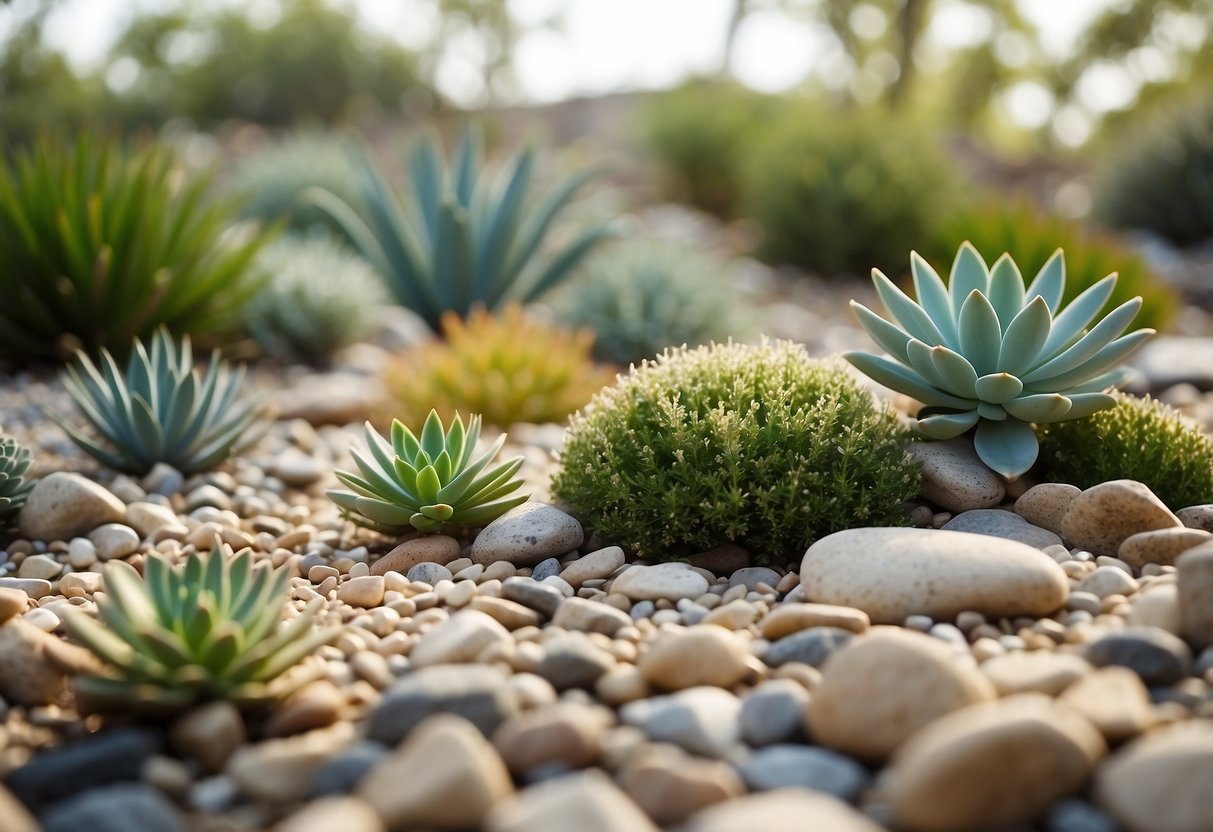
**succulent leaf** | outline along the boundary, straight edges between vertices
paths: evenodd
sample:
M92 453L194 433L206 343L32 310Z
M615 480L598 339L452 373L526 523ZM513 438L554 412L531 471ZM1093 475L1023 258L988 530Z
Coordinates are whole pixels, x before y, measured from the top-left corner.
M523 462L521 457L506 461L487 473L480 473L504 446L504 434L484 453L472 460L482 421L474 414L466 426L457 414L447 430L435 410L431 410L422 428L420 441L398 420L394 420L391 430L392 443L388 443L368 424L366 428L370 460L354 449L351 453L365 478L339 471L336 476L354 491L329 490L328 495L352 520L393 535L411 529L427 533L439 531L445 524L460 526L481 525L530 498L527 494L504 500L498 499L517 490L523 482L514 476Z
M17 514L25 502L34 483L26 480L25 476L30 466L31 458L29 452L10 437L0 435L0 531L2 531L8 520Z
M1003 254L990 270L974 247L965 242L955 256L946 297L938 276L922 258L912 253L910 261L919 302L910 300L879 271L873 273L874 286L895 323L880 317L856 302L851 305L862 326L890 357L858 352L845 353L843 358L876 381L923 403L917 424L920 434L933 439L953 438L975 428L974 441L978 456L990 467L1011 480L1027 471L1037 456L1033 425L1078 418L1112 406L1116 400L1105 392L1126 377L1115 367L1154 333L1146 328L1123 334L1141 308L1141 297L1127 301L1096 322L1096 318L1115 288L1115 273L1098 281L1059 311L1065 288L1065 263L1059 248L1025 289L1021 272L1010 256Z

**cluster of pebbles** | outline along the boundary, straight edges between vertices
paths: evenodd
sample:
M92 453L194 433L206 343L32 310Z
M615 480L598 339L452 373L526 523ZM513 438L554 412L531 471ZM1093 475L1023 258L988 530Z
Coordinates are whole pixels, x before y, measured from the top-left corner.
M1082 491L1062 483L1010 488L984 469L963 441L920 446L926 485L911 528L855 528L817 541L797 563L761 566L730 544L677 563L628 562L622 549L586 537L577 519L547 502L525 503L466 541L441 535L389 541L344 522L323 496L356 431L279 421L259 446L220 471L187 479L164 467L139 480L57 471L40 479L0 560L0 829L75 830L85 823L106 830L260 829L365 831L481 828L495 832L793 829L1042 830L1049 832L1200 832L1213 823L1213 505L1172 513L1140 483L1119 480ZM203 705L167 722L76 714L68 680L92 659L60 634L63 606L94 608L105 562L122 558L138 568L153 552L174 560L216 538L290 570L292 607L321 596L340 636L307 660L320 677L265 713L242 714L226 701ZM522 431L536 486L550 473L549 431Z

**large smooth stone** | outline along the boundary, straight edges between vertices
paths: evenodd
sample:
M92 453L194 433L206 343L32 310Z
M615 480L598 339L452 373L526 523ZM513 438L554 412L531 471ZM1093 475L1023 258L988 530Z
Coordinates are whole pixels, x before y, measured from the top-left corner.
M894 812L900 826L915 832L957 832L1013 825L1033 819L1055 801L1079 789L1107 750L1103 736L1079 715L1039 694L1027 694L963 709L933 723L912 737L893 759L891 795Z
M1005 495L1005 481L981 461L970 441L964 437L943 441L910 443L906 450L909 455L921 465L922 496L946 510L957 512L993 507L1001 503Z
M792 788L787 788L745 797L708 808L694 817L684 832L738 832L742 830L760 830L764 832L865 832L880 832L881 826L844 802L821 792Z
M584 533L579 521L553 506L537 502L528 502L511 509L487 525L476 538L472 546L471 557L474 562L485 565L504 560L517 566L535 564L549 557L558 556L580 547L584 540Z
M1185 552L1177 561L1178 577L1178 604L1183 634L1194 647L1201 649L1213 644L1213 542Z
M1095 786L1096 801L1112 814L1131 832L1207 832L1213 825L1213 726L1205 721L1192 721L1146 735L1130 744L1100 769Z
M565 832L570 829L579 832L657 832L657 828L632 800L605 774L598 770L558 778L532 787L494 807L484 827L487 832Z
M853 640L825 663L822 680L813 691L808 711L808 725L816 741L826 747L866 760L879 761L887 757L917 730L958 709L995 699L995 687L979 671L958 661L946 643L918 632L881 626Z
M1070 545L1080 547L1098 555L1116 556L1122 543L1129 537L1142 532L1168 528L1182 528L1183 524L1147 486L1137 481L1124 479L1106 482L1087 489L1074 499L1062 520L1061 534Z
M1068 579L1060 566L1042 551L1022 543L978 534L925 529L872 527L846 530L825 537L810 546L802 560L801 579L805 595L810 601L854 607L867 612L873 623L900 623L911 614L925 614L937 620L954 618L960 611L973 610L992 618L1045 615L1063 606L1069 591Z
M75 537L85 535L102 525L122 522L125 516L126 507L120 500L102 486L76 473L54 472L37 481L18 517L20 532L25 538L44 541L67 541Z

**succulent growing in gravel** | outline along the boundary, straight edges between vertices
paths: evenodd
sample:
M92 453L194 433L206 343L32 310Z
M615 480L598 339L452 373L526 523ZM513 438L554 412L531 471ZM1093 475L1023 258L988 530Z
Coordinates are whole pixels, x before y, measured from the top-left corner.
M451 310L463 318L477 302L492 310L509 301L529 302L566 279L585 255L609 233L603 225L590 227L545 256L539 256L554 220L593 172L586 172L564 180L533 207L526 203L534 168L534 151L527 149L513 159L500 186L482 171L480 147L472 131L465 135L448 167L431 139L421 141L410 156L408 168L413 189L412 200L403 200L391 191L369 157L360 156L362 201L365 207L360 213L335 195L318 189L311 192L311 199L334 218L365 257L380 271L401 303L421 316L434 332L440 331L443 313Z
M161 461L188 475L213 467L257 438L248 432L261 414L255 401L237 399L244 369L232 370L213 353L205 376L195 365L188 336L177 342L163 327L154 334L147 345L136 339L124 374L108 350L100 349L99 367L83 352L60 374L64 385L98 436L92 437L51 411L47 412L81 449L112 469L142 474Z
M436 411L430 410L419 439L400 420L393 420L389 442L367 422L365 433L369 457L355 449L350 451L362 475L337 470L336 477L353 491L329 490L328 495L354 521L390 534L416 529L424 533L437 532L445 525L469 527L483 525L530 498L528 494L510 496L523 484L515 476L524 458L514 458L482 473L504 444L504 433L488 451L473 459L481 427L480 416L472 415L466 429L458 413L446 430Z
M99 709L148 705L175 711L207 699L226 698L241 704L257 704L283 696L304 680L281 675L318 647L334 638L338 630L312 626L326 603L314 597L290 623L280 627L290 575L285 566L273 571L265 561L254 564L251 549L231 557L219 543L208 555L192 552L181 566L173 566L158 554L147 557L143 579L133 567L121 560L108 563L104 571L105 595L98 603L100 622L77 609L68 610L65 623L70 633L92 651L105 665L101 674L77 678L77 692Z
M1125 302L1090 327L1113 291L1117 275L1107 275L1060 310L1065 283L1063 252L1059 248L1026 288L1016 264L1006 253L990 268L972 246L965 242L955 257L948 286L925 260L912 252L911 263L918 303L908 297L877 269L872 272L876 289L893 323L854 301L851 305L863 328L891 357L851 351L843 357L876 381L924 403L917 420L918 432L932 439L950 439L975 428L974 447L984 463L1007 479L1015 479L1033 466L1040 448L1032 425L1084 417L1112 406L1116 400L1106 391L1123 380L1124 370L1113 369L1155 331L1143 328L1124 335L1142 303L1140 296Z
M3 528L7 521L20 510L33 486L32 482L26 481L24 476L30 465L30 453L10 437L0 436L0 528Z

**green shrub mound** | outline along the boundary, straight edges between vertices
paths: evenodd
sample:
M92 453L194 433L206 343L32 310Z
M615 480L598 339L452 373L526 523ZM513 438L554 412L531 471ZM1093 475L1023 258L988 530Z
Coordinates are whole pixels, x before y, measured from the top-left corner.
M618 544L644 557L670 561L729 541L747 548L758 563L796 559L818 537L845 528L866 525L901 525L906 517L902 503L917 494L918 470L903 451L904 433L889 408L877 409L868 393L838 367L810 359L799 344L766 342L757 346L734 344L672 350L632 371L615 386L603 389L571 422L552 490L606 543Z
M1100 166L1096 176L1095 215L1112 227L1149 230L1178 246L1194 245L1213 238L1213 97L1204 92L1204 100L1185 101L1173 109L1160 113L1158 119L1145 119L1118 144Z
M731 337L743 337L750 321L729 280L727 266L689 246L664 241L638 240L607 249L588 263L583 276L569 285L556 306L560 322L573 328L587 327L595 332L594 355L600 360L624 366L655 356L669 346L698 345Z
M1174 409L1158 401L1114 392L1117 402L1115 406L1082 419L1060 422L1042 427L1039 433L1041 451L1038 470L1045 480L1069 483L1084 489L1109 480L1130 479L1144 483L1173 510L1213 502L1213 441Z
M772 261L793 264L829 277L846 274L867 275L874 266L892 275L904 267L905 254L926 239L936 217L953 203L954 171L934 139L907 122L871 114L845 116L798 107L785 113L750 150L742 177L744 213L758 222L764 234L763 255Z
M1143 257L1113 236L1091 232L1072 220L1038 212L1027 202L994 200L954 212L940 222L924 255L930 260L948 261L962 243L968 241L991 259L1006 251L1016 261L1026 279L1036 274L1059 247L1065 251L1065 290L1061 303L1067 305L1084 291L1112 272L1119 275L1114 291L1100 312L1106 314L1133 297L1142 296L1143 305L1134 322L1137 326L1164 330L1174 317L1178 304L1175 290L1155 276Z

